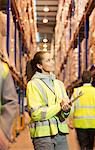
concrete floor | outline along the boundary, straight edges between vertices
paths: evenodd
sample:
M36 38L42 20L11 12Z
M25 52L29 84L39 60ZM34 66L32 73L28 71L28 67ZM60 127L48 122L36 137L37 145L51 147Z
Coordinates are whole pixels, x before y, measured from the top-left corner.
M9 150L34 150L33 147L32 141L30 137L28 127L27 127L22 131L20 132L20 136L19 134L14 143L10 144L10 146Z
M20 135L16 138L15 142L11 144L9 150L34 150L31 138L30 137L29 130L27 126L25 129L20 132ZM69 150L80 150L78 143L76 139L76 137L75 130L70 130L70 133L67 137L68 144L69 146ZM95 150L95 146L94 149L92 150Z

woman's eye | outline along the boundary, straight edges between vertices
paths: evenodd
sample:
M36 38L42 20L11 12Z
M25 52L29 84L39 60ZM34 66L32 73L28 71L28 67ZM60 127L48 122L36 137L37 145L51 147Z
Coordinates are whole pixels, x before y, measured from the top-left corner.
M49 59L46 61L49 62L51 60Z

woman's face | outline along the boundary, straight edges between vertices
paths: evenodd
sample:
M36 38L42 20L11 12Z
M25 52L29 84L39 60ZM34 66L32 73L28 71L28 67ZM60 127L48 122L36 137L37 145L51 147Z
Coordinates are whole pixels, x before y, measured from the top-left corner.
M49 53L45 53L44 55L43 53L43 57L41 67L42 73L46 74L50 74L51 71L52 73L55 69L54 61L52 57L51 59L51 55Z

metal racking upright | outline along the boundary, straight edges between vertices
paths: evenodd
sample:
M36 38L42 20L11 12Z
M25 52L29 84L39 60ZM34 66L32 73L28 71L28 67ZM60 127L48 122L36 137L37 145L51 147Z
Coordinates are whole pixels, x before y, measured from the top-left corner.
M0 3L0 23L2 27L2 28L0 31L0 55L1 59L7 63L13 76L15 85L17 90L18 96L19 114L18 112L19 121L19 125L18 130L22 130L24 127L24 102L26 83L26 79L25 75L26 63L29 58L35 52L36 44L36 33L37 31L36 26L36 22L34 12L34 6L33 1L29 0L24 1L22 0L17 0L19 1L13 0L1 0Z

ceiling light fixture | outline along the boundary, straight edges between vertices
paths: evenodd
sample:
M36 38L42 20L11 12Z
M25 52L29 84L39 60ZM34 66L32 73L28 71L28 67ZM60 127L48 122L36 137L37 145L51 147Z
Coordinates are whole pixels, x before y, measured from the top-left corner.
M47 51L47 48L43 48L43 51Z
M49 10L48 6L45 6L43 10L44 12L48 12Z
M47 23L48 21L47 17L46 19L45 17L43 20L43 23Z
M45 37L43 40L44 44L45 43L48 41Z
M47 48L47 44L43 44L43 47L46 48Z

